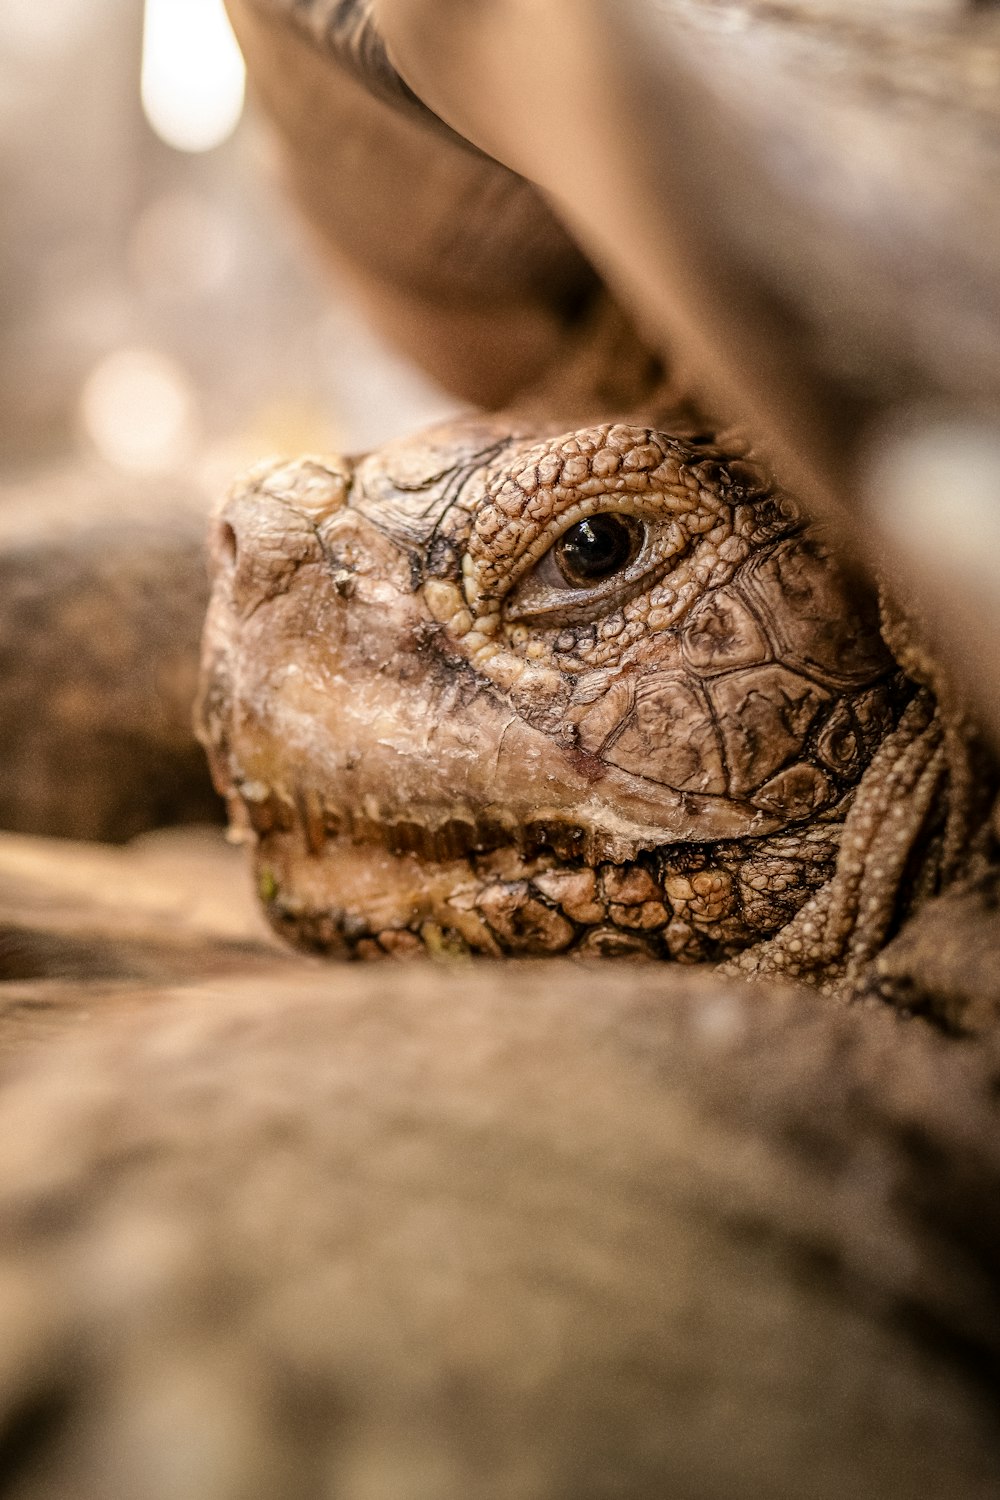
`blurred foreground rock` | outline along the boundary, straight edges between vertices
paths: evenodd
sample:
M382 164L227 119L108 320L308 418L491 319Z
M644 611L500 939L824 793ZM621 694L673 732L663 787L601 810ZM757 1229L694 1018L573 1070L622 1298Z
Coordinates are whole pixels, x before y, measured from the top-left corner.
M77 1029L98 1029L106 1016L122 1010L141 1012L163 995L225 977L250 980L259 973L284 972L289 962L259 915L242 852L227 846L219 829L161 830L120 849L88 843L0 834L0 890L4 899L0 931L0 1054L19 1054L31 1043Z
M262 937L240 865L215 835L166 834L118 851L15 838L0 839L0 875L24 954L47 939L63 960L35 979L25 962L0 988L0 1485L10 1497L94 1500L321 1500L587 1500L608 1497L993 1497L1000 1458L996 1386L1000 1350L1000 1057L992 1043L955 1043L880 1006L843 1009L811 993L734 987L678 969L585 968L566 963L326 967L279 953Z

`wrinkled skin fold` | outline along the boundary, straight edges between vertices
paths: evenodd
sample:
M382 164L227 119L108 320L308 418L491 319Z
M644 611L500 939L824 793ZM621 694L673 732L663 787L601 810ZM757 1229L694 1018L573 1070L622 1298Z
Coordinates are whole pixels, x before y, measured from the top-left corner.
M903 673L880 631L877 603L850 581L792 500L707 441L612 422L566 434L511 430L509 419L454 422L356 461L307 459L261 466L239 483L219 514L214 543L215 590L206 629L199 729L236 826L254 843L260 893L276 930L305 948L358 957L443 953L616 955L733 964L747 974L780 972L830 985L859 970L912 907L961 867L974 809L948 791L960 777L961 743L945 735L931 694Z

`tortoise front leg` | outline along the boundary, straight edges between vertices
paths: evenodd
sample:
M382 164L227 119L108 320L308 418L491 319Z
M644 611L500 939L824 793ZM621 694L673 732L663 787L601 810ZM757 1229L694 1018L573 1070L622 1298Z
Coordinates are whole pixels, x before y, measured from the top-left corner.
M289 185L329 258L349 277L376 325L398 347L461 399L492 408L509 402L559 371L589 326L595 304L609 301L597 274L534 190L524 180L452 135L397 80L366 23L367 6L291 5L282 0L230 0L230 12L258 96L282 134ZM629 328L622 343L638 348L640 365L650 356Z

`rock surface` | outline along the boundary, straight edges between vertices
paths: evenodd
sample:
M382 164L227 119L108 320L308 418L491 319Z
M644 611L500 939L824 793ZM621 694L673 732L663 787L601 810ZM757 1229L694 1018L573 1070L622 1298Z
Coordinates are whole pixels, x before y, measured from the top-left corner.
M778 990L753 993L662 971L610 971L598 992L564 964L315 970L285 959L283 969L161 991L153 1005L7 1071L0 1107L0 1474L12 1498L73 1494L81 1500L232 1500L339 1495L348 1500L592 1500L619 1497L994 1496L1000 1441L994 1402L1000 1320L996 1056L942 1041L921 1024Z

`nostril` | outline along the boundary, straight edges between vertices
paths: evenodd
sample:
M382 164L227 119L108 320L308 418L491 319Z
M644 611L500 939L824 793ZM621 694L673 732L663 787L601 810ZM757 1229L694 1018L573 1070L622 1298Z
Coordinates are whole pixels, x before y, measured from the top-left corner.
M219 552L222 558L234 565L237 561L238 545L235 530L229 522L220 522L217 535L217 544Z

